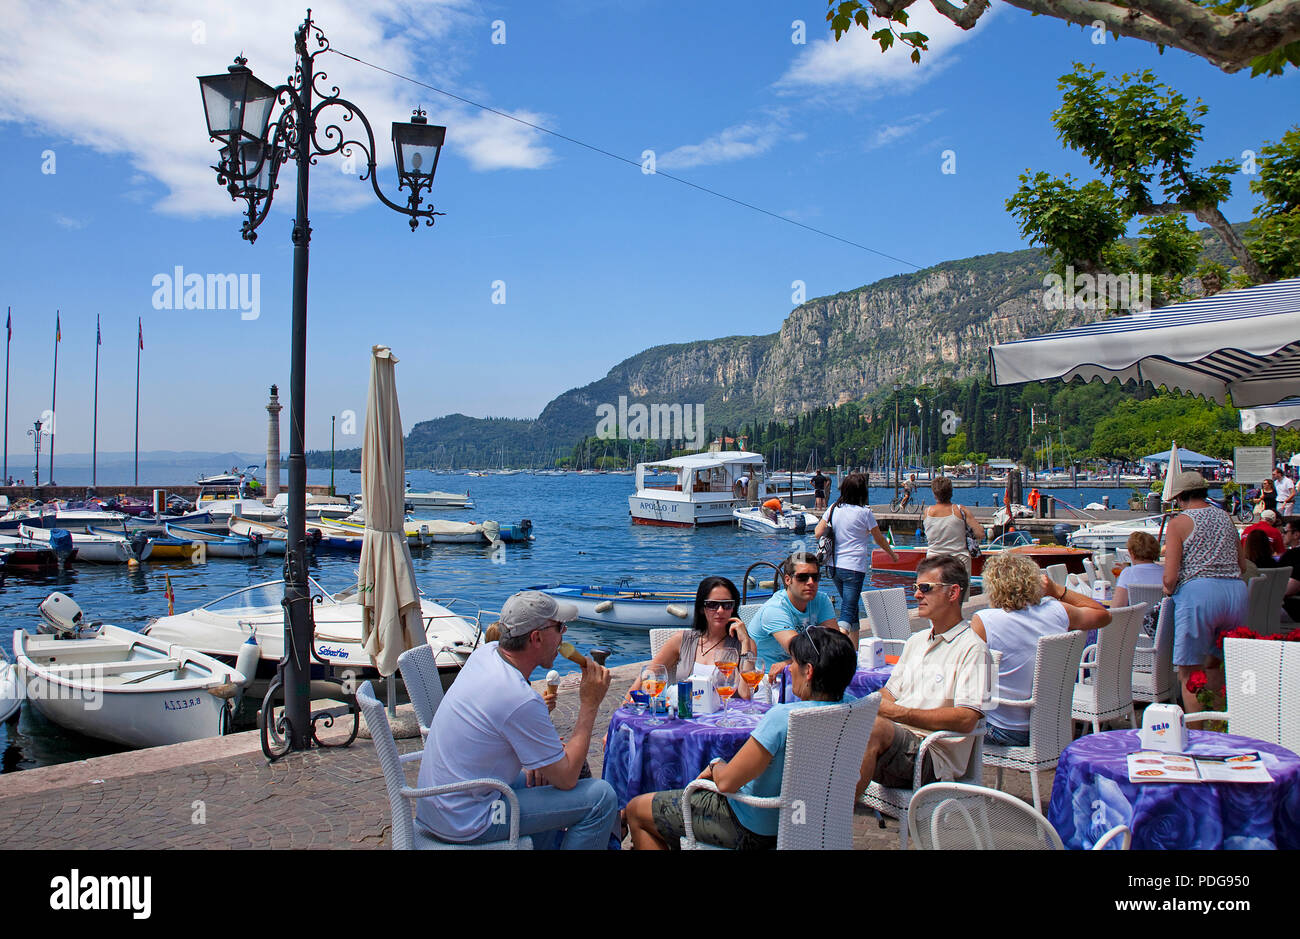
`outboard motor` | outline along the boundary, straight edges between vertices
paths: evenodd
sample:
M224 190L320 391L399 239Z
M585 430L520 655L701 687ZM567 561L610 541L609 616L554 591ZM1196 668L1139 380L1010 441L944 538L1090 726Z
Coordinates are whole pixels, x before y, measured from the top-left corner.
M1059 523L1053 526L1053 533L1056 540L1059 544L1065 545L1069 543L1068 539L1072 531L1071 527L1063 523Z
M42 633L51 634L60 639L91 638L99 633L102 623L96 622L85 626L83 612L72 598L60 592L53 592L38 606L42 621L39 628Z
M71 532L65 529L55 528L50 533L49 545L55 554L61 567L65 564L67 559L76 551Z
M794 533L797 535L803 535L806 531L806 517L802 511L798 511L794 517Z
M141 560L150 540L148 534L142 530L138 530L131 536L130 543L132 552L136 560Z

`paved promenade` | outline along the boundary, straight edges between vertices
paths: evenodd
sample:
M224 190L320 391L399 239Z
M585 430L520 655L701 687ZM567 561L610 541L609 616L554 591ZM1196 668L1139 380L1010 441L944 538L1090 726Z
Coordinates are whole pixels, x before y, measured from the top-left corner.
M292 754L270 766L262 755L255 730L230 736L143 751L135 751L0 776L0 841L7 850L53 849L170 848L225 850L255 848L389 848L390 842L389 808L383 777L370 740L359 737L350 747ZM616 666L610 692L601 710L589 758L595 776L601 773L603 728L637 672L637 665ZM897 824L891 819L882 831L872 815L860 809L855 818L854 844L859 849L898 849ZM554 720L562 735L574 725L578 706L577 679L574 675L562 683ZM1024 774L1008 773L1008 790L1028 799L1028 779ZM419 748L417 739L398 740L402 753ZM1043 790L1050 793L1049 773ZM412 784L416 770L407 770Z

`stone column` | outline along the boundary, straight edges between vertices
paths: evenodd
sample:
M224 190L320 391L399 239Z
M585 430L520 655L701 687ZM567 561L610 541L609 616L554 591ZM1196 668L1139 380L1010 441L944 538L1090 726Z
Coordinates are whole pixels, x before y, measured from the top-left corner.
M266 498L273 500L279 491L280 481L280 441L279 416L282 406L278 400L278 386L272 385L270 389L270 400L266 408L268 412L268 427L266 473Z

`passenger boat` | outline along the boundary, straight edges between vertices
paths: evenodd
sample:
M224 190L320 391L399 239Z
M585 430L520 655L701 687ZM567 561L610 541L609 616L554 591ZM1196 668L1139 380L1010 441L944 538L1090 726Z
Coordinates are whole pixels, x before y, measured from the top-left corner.
M60 549L58 532L62 531L69 535L77 557L81 562L114 564L148 560L152 552L152 542L145 534L139 533L129 538L119 533L91 532L70 532L64 529L46 529L24 525L18 526L21 537L33 543L49 547L59 554Z
M282 655L284 634L283 580L274 580L242 588L193 610L152 620L143 633L159 641L181 643L233 665L251 635L258 646L260 662L256 669L259 686L272 676ZM362 610L356 599L355 588L331 595L309 576L309 586L315 630L312 666L313 677L326 677L326 669L319 660L327 661L331 666L356 669L358 676L373 677L376 673L361 643ZM479 642L481 610L465 617L451 610L460 600L434 601L421 597L421 612L427 640L435 651L438 668L448 682Z
M1044 545L1033 543L1024 532L1014 531L1005 534L982 546L980 555L972 559L970 576L980 576L985 562L991 556L1001 551L1007 551L1028 556L1043 568L1056 564L1065 564L1069 573L1084 573L1083 560L1092 556L1091 550L1055 545ZM872 570L915 574L919 564L927 555L927 548L922 545L917 547L894 547L899 560L893 560L885 550L877 548L872 551Z
M696 589L655 588L633 589L626 586L578 585L570 584L544 584L526 588L543 592L577 607L579 621L607 627L641 631L658 628L681 628L692 625ZM771 590L747 595L747 602L763 602L772 595Z
M740 529L770 534L811 535L818 521L818 517L808 512L794 509L784 504L778 512L763 506L751 506L734 509L733 516Z
M257 558L267 553L269 545L259 536L238 537L213 533L177 526L167 523L165 529L168 535L178 539L204 543L206 554L211 557L247 559Z
M84 622L81 610L68 596L55 592L40 605L42 624L38 633L15 630L13 642L16 669L27 699L46 719L79 733L131 747L153 747L222 735L231 727L230 702L247 680L240 672L192 649L111 625Z
M746 495L739 492L737 481L743 476L762 478L765 463L762 454L739 451L691 454L657 462L636 464L636 492L629 496L629 513L634 523L676 527L693 527L698 525L732 523L734 510L749 504ZM666 469L676 479L671 485L650 485L645 478ZM767 495L764 488L760 493L760 500Z

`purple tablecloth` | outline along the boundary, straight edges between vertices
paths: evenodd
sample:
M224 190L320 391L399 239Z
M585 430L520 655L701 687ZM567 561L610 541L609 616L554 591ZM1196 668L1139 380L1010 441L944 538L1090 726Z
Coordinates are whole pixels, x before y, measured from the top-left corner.
M1064 750L1057 768L1047 815L1067 848L1089 849L1109 828L1126 823L1133 832L1132 849L1300 849L1300 757L1283 747L1237 735L1190 730L1188 753L1258 750L1274 783L1129 783L1126 755L1141 749L1137 730L1122 730L1085 735Z
M747 740L768 706L741 699L732 703L728 711L734 719L747 721L744 727L718 727L721 712L686 720L667 720L659 726L648 725L649 715L638 715L629 707L618 708L611 717L606 740L602 775L618 794L620 808L640 793L680 789L696 777L713 758L731 759Z
M894 667L891 663L879 668L873 669L858 669L848 687L847 694L859 699L867 696L884 687ZM782 674L783 701L792 701L799 700L789 686L789 670L788 666Z

